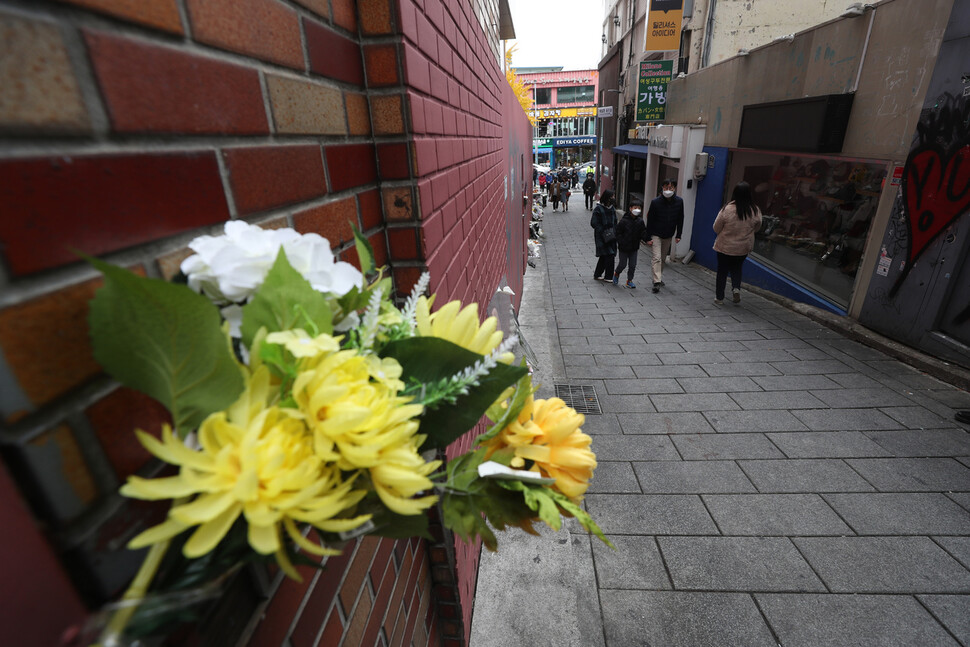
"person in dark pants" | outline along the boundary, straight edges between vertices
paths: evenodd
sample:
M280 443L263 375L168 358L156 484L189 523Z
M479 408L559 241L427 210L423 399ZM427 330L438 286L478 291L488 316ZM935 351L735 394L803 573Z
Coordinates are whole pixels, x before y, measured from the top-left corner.
M612 281L614 270L615 257L617 249L615 235L611 242L607 242L604 238L604 231L612 228L615 233L616 217L612 190L606 190L602 193L600 201L594 209L591 217L590 224L594 231L594 241L598 260L594 272L594 280Z
M762 214L753 201L750 185L746 182L739 182L732 192L732 200L721 209L712 226L717 235L713 248L717 253L717 270L715 296L715 305L723 305L727 278L731 278L733 302L739 304L743 262L754 246L755 234L760 228L762 223Z
M586 210L592 210L594 206L596 189L597 185L590 172L586 178L582 186L585 198Z
M662 275L663 265L667 256L670 252L672 239L679 243L681 239L684 219L684 200L675 194L677 185L676 180L669 179L662 182L662 195L651 201L646 220L647 234L651 239L647 244L652 246L653 256L652 268L653 274L653 293L657 293L663 284Z
M645 224L641 216L643 208L642 202L637 199L633 199L628 210L619 221L616 226L616 233L618 252L618 261L613 276L613 284L618 285L620 276L628 264L626 288L637 288L633 280L637 263L637 259L640 243L647 240Z

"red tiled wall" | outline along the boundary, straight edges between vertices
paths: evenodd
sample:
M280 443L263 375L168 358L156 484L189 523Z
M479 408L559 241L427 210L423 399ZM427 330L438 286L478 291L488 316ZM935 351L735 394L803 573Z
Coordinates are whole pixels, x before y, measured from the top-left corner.
M173 278L193 236L217 232L230 219L321 234L350 262L357 262L349 222L361 228L403 295L427 268L441 303L454 298L487 304L503 280L521 295L527 226L525 188L517 160L531 149L531 130L483 36L470 3L451 0L55 0L44 3L0 0L0 54L17 64L0 66L0 135L7 143L0 151L0 424L4 461L16 481L0 477L0 501L23 501L0 510L9 522L0 549L15 554L28 542L38 587L0 593L0 609L58 601L60 612L45 623L0 623L0 644L44 644L103 601L119 594L138 561L117 548L158 509L119 509L91 533L79 532L92 511L101 510L127 476L145 467L148 456L130 433L135 426L156 434L168 416L157 404L106 379L92 357L86 332L87 303L101 282L76 253L97 255L153 277ZM282 581L250 624L253 645L427 645L468 643L479 546L464 546L442 531L436 541L363 539L299 583ZM46 543L44 532L77 542Z

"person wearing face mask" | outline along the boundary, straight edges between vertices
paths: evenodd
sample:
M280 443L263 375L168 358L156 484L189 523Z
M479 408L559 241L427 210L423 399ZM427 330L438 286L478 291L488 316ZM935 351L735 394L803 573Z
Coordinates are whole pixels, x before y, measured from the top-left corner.
M647 244L652 246L653 255L652 262L653 284L652 292L657 294L663 285L662 274L664 260L670 252L672 239L679 243L681 239L684 219L684 200L676 195L676 180L668 179L662 182L662 195L652 200L647 215L646 223L647 235L651 240Z
M742 274L742 267L746 257L754 248L756 232L760 229L762 222L762 215L759 209L754 203L750 184L742 181L734 188L731 201L719 212L712 226L717 235L713 248L717 253L717 270L715 290L715 305L723 305L727 280L730 275L732 287L732 296L734 304L741 303L740 289Z
M604 190L598 203L594 209L589 223L594 230L594 239L596 254L598 260L594 272L594 280L611 281L613 276L616 251L617 251L615 233L611 240L608 235L604 237L605 232L615 232L616 222L616 216L612 190Z
M626 288L635 288L636 286L633 280L637 263L637 259L640 242L647 240L646 231L646 226L641 216L643 207L642 202L637 199L633 199L628 210L619 221L616 226L616 233L618 252L618 264L613 275L613 284L618 285L620 275L628 265Z

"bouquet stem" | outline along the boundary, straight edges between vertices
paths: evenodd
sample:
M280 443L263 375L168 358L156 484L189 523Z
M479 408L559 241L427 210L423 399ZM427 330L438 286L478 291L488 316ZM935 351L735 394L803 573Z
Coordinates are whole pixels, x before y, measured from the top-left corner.
M144 598L170 544L171 540L166 540L152 545L146 557L131 584L122 597L122 602L131 602L114 613L101 635L97 644L91 647L113 647L119 644L118 640L132 616L136 611L139 605L138 601Z

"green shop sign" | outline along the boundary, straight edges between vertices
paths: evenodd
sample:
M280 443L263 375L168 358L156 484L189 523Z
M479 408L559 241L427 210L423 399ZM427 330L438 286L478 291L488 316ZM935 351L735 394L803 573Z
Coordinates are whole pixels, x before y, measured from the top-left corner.
M640 63L636 116L636 121L663 121L665 117L665 110L668 85L672 77L673 60L661 60L659 61L645 61Z

